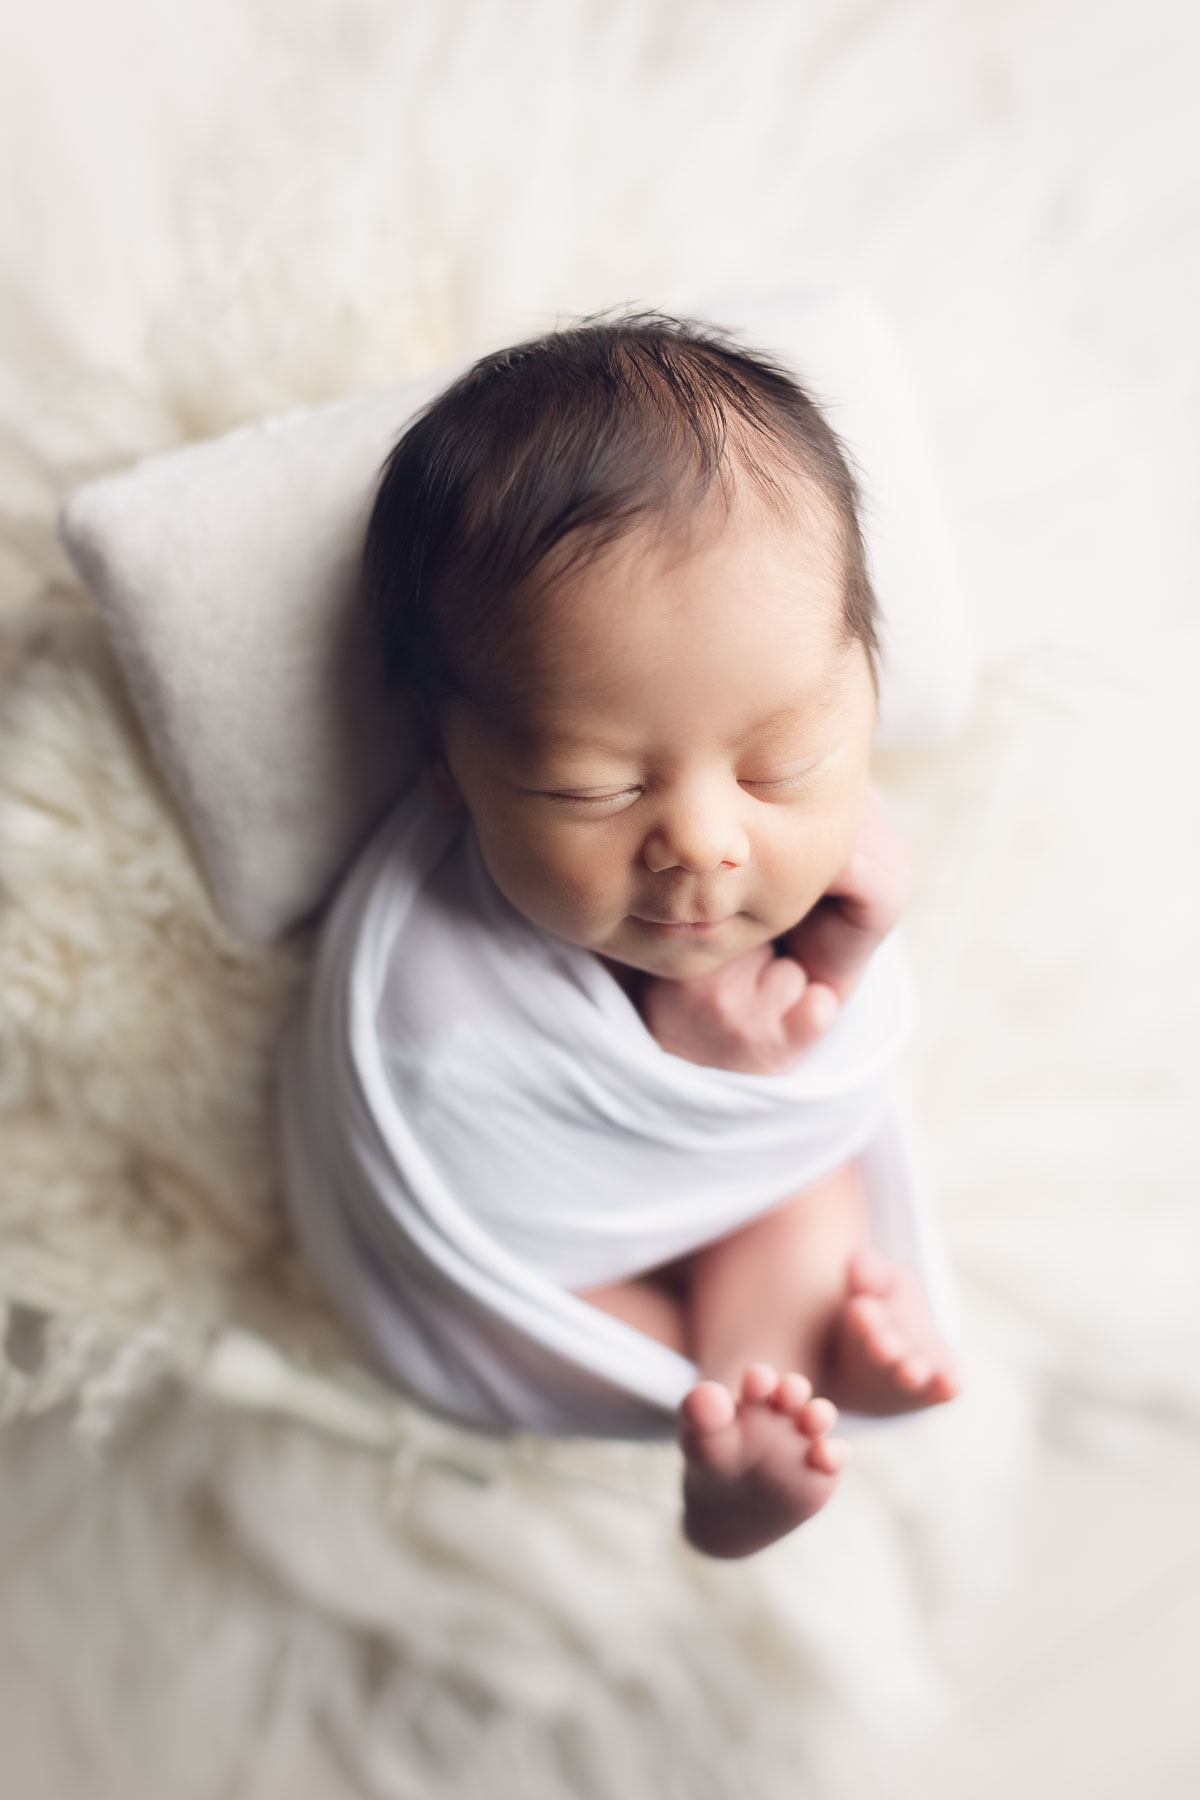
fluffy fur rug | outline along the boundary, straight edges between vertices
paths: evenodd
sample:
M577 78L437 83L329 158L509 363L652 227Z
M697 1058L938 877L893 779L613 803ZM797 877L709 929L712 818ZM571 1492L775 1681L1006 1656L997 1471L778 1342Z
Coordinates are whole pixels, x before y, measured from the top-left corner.
M1157 5L1159 62L1141 58L1145 9L1042 6L751 4L564 5L184 6L55 3L1 75L2 229L24 256L0 278L0 597L0 1294L7 1302L0 1444L0 1649L12 1693L48 1706L90 1791L126 1800L356 1793L402 1797L863 1796L898 1792L897 1743L953 1706L953 1667L985 1627L987 1595L1012 1561L1039 1432L1126 1451L1145 1412L1196 1419L1198 1242L1181 1196L1193 1163L1184 1078L1195 1040L1199 642L1184 572L1194 561L1195 314L1176 262L1185 196L1183 12ZM707 1565L676 1540L673 1452L519 1443L503 1452L426 1424L363 1377L284 1236L267 1107L273 1038L308 946L252 952L223 929L139 737L98 624L52 540L55 504L84 475L286 405L368 386L615 298L681 305L729 287L866 280L900 323L932 402L980 599L986 678L973 728L947 751L890 756L879 771L916 840L920 877L909 933L926 1000L917 1093L973 1330L972 1385L961 1406L863 1446L836 1505L801 1535L744 1567Z

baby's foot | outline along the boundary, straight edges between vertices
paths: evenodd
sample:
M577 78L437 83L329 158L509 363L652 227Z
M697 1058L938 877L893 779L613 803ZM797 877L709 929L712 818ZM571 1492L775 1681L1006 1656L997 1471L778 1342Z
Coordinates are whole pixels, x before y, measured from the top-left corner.
M833 1329L827 1360L829 1390L843 1408L873 1415L890 1415L924 1408L954 1399L959 1388L950 1351L936 1326L922 1286L914 1272L892 1262L876 1251L857 1252L849 1265L847 1296Z
M715 1557L734 1558L751 1554L790 1532L820 1509L831 1494L848 1446L827 1436L837 1417L830 1401L813 1397L811 1383L799 1373L780 1375L768 1364L753 1364L745 1373L737 1401L725 1385L703 1380L687 1394L681 1406L681 1446L688 1461L684 1485L684 1530L693 1546Z

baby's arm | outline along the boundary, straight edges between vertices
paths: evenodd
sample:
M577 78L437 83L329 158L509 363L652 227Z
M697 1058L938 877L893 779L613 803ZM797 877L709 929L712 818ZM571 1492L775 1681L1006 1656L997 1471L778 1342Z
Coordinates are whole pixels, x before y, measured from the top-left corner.
M906 847L876 791L871 787L860 832L849 859L816 906L785 937L782 957L766 944L707 975L684 981L651 980L644 987L639 1001L646 1024L663 1048L689 1061L749 1073L785 1073L831 1025L840 1005L850 997L874 949L897 923L909 889L909 865Z

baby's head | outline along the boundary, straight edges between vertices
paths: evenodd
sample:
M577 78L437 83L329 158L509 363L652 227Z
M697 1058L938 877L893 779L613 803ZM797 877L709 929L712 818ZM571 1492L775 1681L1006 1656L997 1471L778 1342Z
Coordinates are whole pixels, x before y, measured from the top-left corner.
M559 938L635 969L675 979L702 973L784 933L812 907L847 857L861 817L875 714L876 614L856 512L856 488L835 435L802 389L774 363L712 332L650 315L564 331L483 359L424 411L389 457L367 535L366 586L391 678L415 711L435 797L470 810L486 866L518 911Z

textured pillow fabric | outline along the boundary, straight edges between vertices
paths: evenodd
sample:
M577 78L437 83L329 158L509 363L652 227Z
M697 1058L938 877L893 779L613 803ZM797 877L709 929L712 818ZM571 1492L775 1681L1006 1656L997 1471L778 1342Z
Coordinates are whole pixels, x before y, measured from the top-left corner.
M190 828L220 911L234 929L253 940L273 939L318 909L363 835L413 775L412 750L394 702L385 704L356 595L358 560L380 466L407 421L458 371L445 371L378 394L296 413L158 458L79 490L65 506L60 526L67 549L100 603L150 741ZM833 295L730 302L703 312L784 358L813 390L856 458L867 502L864 524L885 623L881 742L927 742L955 730L969 705L973 668L966 614L942 496L912 386L878 312L859 296Z

